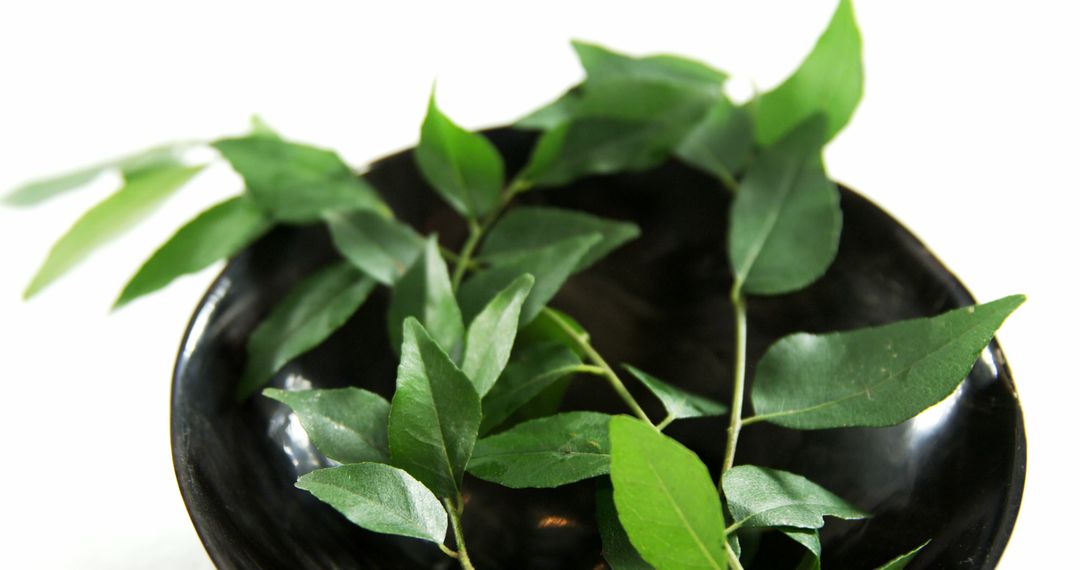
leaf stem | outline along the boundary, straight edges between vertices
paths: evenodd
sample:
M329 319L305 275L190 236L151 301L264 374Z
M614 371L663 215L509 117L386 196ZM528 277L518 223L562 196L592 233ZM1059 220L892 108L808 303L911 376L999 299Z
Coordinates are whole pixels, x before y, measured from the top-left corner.
M457 547L456 556L462 569L465 570L475 570L468 555L461 524L461 515L464 507L464 503L459 496L456 502L448 498L444 499L444 503L449 514L451 524L454 534Z
M584 353L591 363L600 368L602 375L616 393L629 407L636 416L649 424L655 426L611 367L595 349L586 337L582 336L568 324L556 313L546 307L542 310L547 312L549 318L555 322L575 343Z
M725 549L728 555L729 561L729 567L735 570L744 570L743 567L730 543L725 539Z
M733 307L735 319L735 347L734 356L735 360L730 422L725 457L721 473L721 478L733 466L738 439L743 424L742 415L746 370L747 328L745 299L741 291L740 285L737 281L731 292L731 300Z
M660 423L656 424L656 428L661 431L669 425L676 419L677 419L674 415L669 413Z
M484 234L486 227L470 219L469 222L469 235L458 256L458 260L455 266L451 281L451 287L456 292L471 262L472 255Z

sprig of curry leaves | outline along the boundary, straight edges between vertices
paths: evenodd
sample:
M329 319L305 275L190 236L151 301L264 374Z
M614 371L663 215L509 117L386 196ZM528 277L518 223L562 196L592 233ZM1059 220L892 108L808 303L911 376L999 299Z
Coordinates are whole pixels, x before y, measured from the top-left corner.
M387 338L401 358L392 399L357 388L290 392L268 387L262 393L290 407L319 451L342 465L304 474L296 484L368 530L427 540L471 570L463 527L465 474L510 487L554 487L598 477L597 519L607 561L616 570L651 568L665 570L742 568L738 535L741 529L776 529L807 548L800 568L820 568L820 530L828 517L857 520L871 515L796 473L734 463L741 429L763 421L794 430L897 425L945 398L958 387L1006 317L1024 301L1020 295L919 319L837 333L788 335L773 344L747 378L747 298L796 292L824 275L836 254L842 225L838 190L825 171L821 149L850 120L862 94L861 40L850 0L841 0L830 24L799 68L779 86L739 106L723 92L727 75L699 62L669 55L632 57L584 42L573 42L587 78L564 95L518 121L517 127L541 131L526 166L513 176L490 140L455 124L431 98L414 155L418 169L435 193L460 215L468 234L456 253L399 220L371 185L331 151L288 141L256 119L250 134L208 142L242 177L245 190L186 223L139 268L115 303L119 307L241 250L276 224L325 224L342 259L301 281L258 325L248 341L248 365L236 387L239 398L249 397L269 382L283 365L323 342L353 315L377 286L391 289ZM651 419L574 318L547 305L567 280L641 234L632 222L550 207L516 206L515 197L524 192L553 191L581 177L647 170L673 158L706 172L732 195L727 244L735 322L732 398L728 407L624 363L625 370L662 404L667 416ZM186 163L183 152L198 142L158 148L21 187L5 198L12 205L31 205L72 190L110 169L122 173L123 187L85 214L55 246L25 292L31 297L162 203L206 165ZM673 421L730 413L723 467L713 474L694 452L662 432ZM634 417L556 409L567 381L589 376L605 381ZM918 554L924 543L880 567L898 570ZM747 387L754 415L742 417Z

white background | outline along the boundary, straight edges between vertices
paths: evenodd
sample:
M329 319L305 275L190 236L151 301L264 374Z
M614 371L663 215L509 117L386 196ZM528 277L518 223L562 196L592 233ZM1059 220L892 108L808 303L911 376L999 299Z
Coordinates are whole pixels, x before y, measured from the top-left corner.
M577 37L633 53L672 52L700 58L729 71L745 86L773 87L801 60L828 19L834 0L629 3L624 1L470 2L302 2L61 2L43 0L0 4L0 191L32 178L168 140L241 132L254 111L290 138L336 148L355 166L415 142L431 82L437 77L441 107L470 128L502 124L551 98L581 77L567 40ZM1075 452L1075 326L1074 277L1080 117L1076 59L1080 52L1077 4L1063 0L855 2L865 42L866 89L862 107L826 153L832 176L866 194L905 223L984 301L1021 291L1031 298L999 333L1023 398L1029 441L1029 473L1021 516L1001 567L1014 569L1069 563L1073 537L1067 507L1076 508L1071 462ZM169 450L168 401L171 366L184 325L216 267L109 316L109 303L141 260L195 212L240 188L227 167L207 172L154 217L28 304L18 297L50 245L82 211L111 191L113 178L34 210L0 209L0 364L3 410L0 414L0 517L4 522L0 566L12 568L204 568L209 566L176 489Z

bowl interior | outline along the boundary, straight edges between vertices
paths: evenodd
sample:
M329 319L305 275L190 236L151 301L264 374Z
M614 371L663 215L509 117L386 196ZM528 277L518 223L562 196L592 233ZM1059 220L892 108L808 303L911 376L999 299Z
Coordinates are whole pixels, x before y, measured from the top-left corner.
M252 330L295 282L336 258L324 229L317 227L277 229L231 261L196 310L176 364L172 403L173 454L178 480L196 529L214 561L220 568L451 568L451 562L430 544L366 532L293 485L297 475L330 464L312 446L287 408L260 396L238 404L231 396L245 363L245 343ZM910 568L993 568L1014 524L1024 480L1025 444L1022 417L1007 364L998 346L992 343L955 395L910 421L891 428L796 431L759 423L744 430L737 460L801 473L875 516L868 521L828 521L822 535L825 567L870 568L933 538ZM678 163L642 173L591 178L565 188L527 193L522 202L572 208L638 223L643 235L569 282L552 304L579 318L609 362L629 362L690 390L724 401L730 399L732 318L727 298L730 279L724 247L729 196L710 179ZM835 331L934 314L973 302L968 292L908 231L868 201L845 189L842 194L844 229L838 257L823 279L801 293L749 299L749 372L770 343L788 333ZM604 569L593 514L597 480L551 490L510 490L467 477L468 505L463 525L478 568L553 569ZM397 363L385 337L387 294L380 290L326 343L284 367L271 384L288 388L360 386L390 397ZM438 231L444 245L458 246L465 231L459 219L426 187L406 150L375 163L367 176L402 218L424 232ZM677 421L667 431L697 452L715 473L722 462L726 418ZM802 548L775 532L744 541L755 552L751 568L792 567ZM580 379L571 384L562 408L626 412L606 386ZM520 167L533 139L528 134L502 129L488 133L513 168ZM658 405L634 385L631 389L651 414L659 415Z

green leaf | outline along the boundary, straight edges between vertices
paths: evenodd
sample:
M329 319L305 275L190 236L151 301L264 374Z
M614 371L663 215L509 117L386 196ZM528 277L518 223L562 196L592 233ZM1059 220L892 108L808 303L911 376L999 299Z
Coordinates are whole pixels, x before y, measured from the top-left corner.
M831 516L849 520L867 518L868 514L852 506L842 499L805 478L789 472L750 465L742 465L731 468L723 475L722 485L728 508L734 520L734 525L741 528L770 527L791 527L805 529L818 529L824 525L823 516Z
M635 548L645 560L660 570L688 570L701 569L722 570L728 566L725 548L725 524L718 492L706 467L695 454L674 440L663 435L650 425L625 416L615 416L610 423L611 457L611 478L614 488L614 501L622 524Z
M985 304L953 310L935 317L908 320L882 326L821 335L802 333L786 336L771 346L758 364L752 392L752 400L757 419L796 429L894 425L907 420L951 394L964 379L1005 318L1024 302L1024 296L1016 295Z
M811 52L796 71L779 86L761 96L756 103L756 141L762 145L768 145L782 138L787 132L816 114L823 114L826 119L825 140L829 140L848 123L862 96L863 86L862 52L861 39L855 18L851 0L841 0L827 28Z
M272 221L246 196L239 196L220 203L201 213L182 227L146 260L121 293L115 303L114 308L118 308L139 297L161 289L180 276L200 271L216 261L230 257L257 239L272 227Z
M530 343L555 342L565 346L574 352L579 357L584 358L585 354L578 339L589 342L590 336L583 326L571 316L559 310L549 307L544 307L534 320L521 330L519 337L521 341Z
M908 553L902 555L877 568L877 570L903 570L918 554L921 550L932 541L928 540Z
M416 319L410 317L405 322L401 361L398 370L396 391L392 400L389 424L389 440L392 462L415 476L442 498L457 498L462 478L474 448L481 419L480 399L468 378L460 371L447 354Z
M725 98L721 98L709 112L680 142L675 150L675 155L685 162L715 176L733 187L735 186L735 177L748 163L752 154L754 139L752 117L747 109L735 106Z
M570 275L584 257L603 238L599 233L563 240L552 245L528 251L519 255L500 259L498 264L474 274L459 290L458 297L462 313L467 320L478 314L489 299L523 274L532 274L537 279L521 310L519 325L526 326L559 290Z
M473 320L468 327L462 364L462 370L470 379L481 397L488 393L505 367L510 356L518 329L518 323L522 305L532 288L535 280L532 275L526 274L518 278L497 294Z
M599 488L596 495L596 520L603 547L602 554L612 570L653 570L653 567L643 560L630 542L629 538L619 521L613 498L612 489L605 485Z
M837 252L841 227L838 189L825 175L820 156L821 120L811 120L775 145L765 150L753 163L736 193L730 214L728 251L736 281L746 293L766 295L790 292L807 286L824 274Z
M349 387L338 389L321 389L298 391L286 391L272 388L264 389L263 394L290 407L299 419L302 426L313 444L326 456L341 463L377 462L382 463L389 462L387 435L390 405L382 396L362 389Z
M323 269L300 282L273 308L268 316L256 327L247 344L248 363L237 389L238 398L247 398L261 387L286 363L320 344L347 321L365 301L375 286L375 282L343 261Z
M794 570L821 570L820 556L809 551L805 552L799 563Z
M426 117L421 129L420 141L414 153L417 164L424 177L447 203L464 216L473 219L477 219L493 211L499 204L504 178L504 163L497 150L483 135L469 132L450 121L437 107L432 92Z
M700 62L677 56L663 54L640 57L633 57L618 53L598 45L574 40L572 44L587 75L586 90L591 84L613 79L628 78L646 79L654 81L690 85L719 92L727 78L726 74Z
M447 513L432 492L406 472L388 465L376 463L359 463L313 471L300 477L295 486L308 491L340 512L356 525L375 532L416 538L440 544L444 541L448 524Z
M74 224L52 247L46 259L23 293L25 299L31 298L87 257L94 250L127 231L153 212L170 196L201 170L202 166L191 167L170 164L161 166L143 169L126 176L124 186L82 215Z
M527 206L513 209L499 220L490 231L479 253L479 258L495 264L501 258L512 257L571 238L598 234L602 237L597 244L588 250L575 267L575 271L580 271L592 265L619 247L641 235L636 224L602 218L583 212L549 207Z
M110 170L119 170L127 179L141 170L156 170L182 167L181 159L182 155L197 144L186 142L181 142L158 146L139 152L45 179L31 181L16 188L3 198L4 203L14 206L31 206L45 201L90 183L104 172Z
M552 488L608 473L610 460L610 447L608 441L608 426L611 416L594 412L567 412L522 423L504 432L481 439L476 445L468 470L473 476L511 488Z
M779 530L784 534L807 549L810 556L820 564L821 548L819 532L815 529L789 528L780 528Z
M551 130L568 121L573 115L578 104L581 90L580 86L572 89L558 98L514 122L513 126L518 129L537 130Z
M212 144L244 179L248 191L257 204L278 221L300 224L318 221L328 212L342 212L358 210L368 210L389 216L389 210L371 185L356 176L337 154L331 151L290 142L259 134L244 137L218 140Z
M576 371L582 360L566 346L551 342L546 342L520 348L514 351L506 368L482 401L483 417L479 432L486 434L500 425L516 411L539 395L559 380Z
M388 311L388 329L391 346L396 350L402 342L402 322L408 317L415 317L421 322L440 346L451 352L464 337L465 331L461 311L454 296L446 264L439 252L437 237L430 236L424 250L394 287Z
M424 250L425 240L408 225L369 211L354 211L356 212L327 214L326 220L335 247L341 254L363 272L384 285L392 285L399 280Z
M624 368L628 371L643 384L660 400L669 416L674 419L724 415L728 410L727 406L704 397L690 393L665 382L641 370L624 363Z

